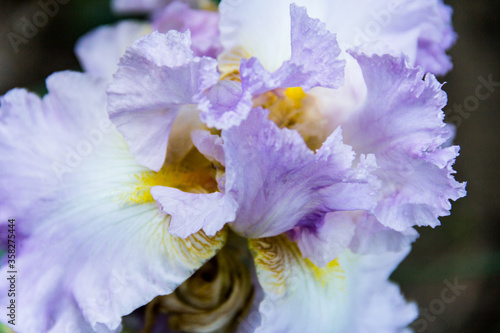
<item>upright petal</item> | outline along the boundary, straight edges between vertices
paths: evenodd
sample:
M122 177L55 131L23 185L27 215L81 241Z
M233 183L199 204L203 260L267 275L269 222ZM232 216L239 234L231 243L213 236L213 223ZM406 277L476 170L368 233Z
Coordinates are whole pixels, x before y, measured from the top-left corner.
M274 236L297 227L314 228L321 224L325 214L330 211L368 209L373 207L375 198L372 185L368 178L352 166L354 155L351 149L342 143L340 131L335 132L316 154L306 146L301 136L294 130L280 129L271 121L267 119L268 112L262 109L254 109L246 120L239 126L222 132L226 162L226 181L225 185L226 195L231 195L239 205L237 217L231 228L247 237L253 238Z
M430 1L429 6L434 9L431 15L427 16L428 23L423 28L419 38L415 65L423 67L427 71L439 75L444 75L452 68L452 64L450 58L445 52L456 42L457 36L453 29L451 19L453 10L450 6L444 5L442 1Z
M173 236L168 232L170 217L158 209L153 199L136 191L137 175L148 170L136 163L121 135L115 130L107 117L106 108L106 81L77 73L66 72L52 75L47 82L49 94L42 100L22 90L12 91L2 98L0 132L3 137L0 155L19 157L18 163L11 166L1 163L0 182L11 185L5 204L9 205L19 199L22 204L14 205L17 224L24 234L16 260L16 267L22 274L17 286L21 291L17 296L20 320L14 328L20 332L114 332L120 328L121 317L148 302L156 296L170 293L224 245L225 231L209 238L202 231L184 240ZM8 281L4 279L0 284L2 289L6 291ZM7 300L5 293L0 300L3 305ZM1 270L4 275L9 268L5 266ZM51 186L42 186L46 181Z
M199 58L193 57L190 47L189 32L181 33L174 31L170 31L166 34L155 32L136 41L120 61L119 67L108 90L108 109L110 118L127 142L138 163L156 171L160 170L165 160L170 132L178 112L182 112L182 108L197 103L202 97L203 91L217 81L218 77L215 60L208 58Z
M416 306L405 302L396 286L386 280L397 265L409 253L409 248L394 254L360 256L352 254L349 250L344 251L337 260L332 261L325 268L318 268L307 259L303 259L298 247L284 236L250 240L250 248L254 256L258 278L265 295L259 309L262 320L258 332L399 332L416 318L417 314ZM378 311L381 307L386 311Z
M451 207L449 200L456 200L465 195L465 184L458 183L453 178L452 165L458 153L458 147L441 148L451 134L443 122L444 114L441 109L446 103L446 95L433 75L426 75L423 81L423 69L412 69L405 63L405 59L388 56L369 56L353 53L361 66L367 86L367 97L364 106L342 125L346 143L351 144L357 153L374 153L380 168L375 174L382 180L381 199L375 211L376 218L384 225L399 231L403 231L415 225L426 225L435 226L439 224L438 216L448 215Z
M410 64L424 66L425 70L440 74L447 72L451 67L451 63L445 51L454 43L455 37L450 21L451 10L439 0L425 0L421 1L407 0L396 1L388 0L377 1L363 0L347 1L301 0L251 1L223 1L220 6L221 14L221 41L225 49L219 58L219 67L223 73L243 71L239 66L242 60L254 68L252 74L260 82L271 77L264 75L266 70L272 72L278 70L283 63L292 57L291 38L287 29L291 22L288 9L291 3L306 7L309 16L318 19L326 24L326 30L334 34L343 53L339 56L346 59L345 83L342 87L335 89L320 87L313 88L309 95L315 97L320 111L328 121L326 127L332 131L364 102L366 95L366 88L359 66L351 55L343 52L354 48L368 54L390 54L399 56L403 53L408 57ZM232 110L214 113L221 122L230 124L234 119L222 121L221 114L239 119L246 117L248 110L240 103L233 105ZM240 93L236 101L249 100L248 94ZM259 62L247 59L254 56Z
M238 82L229 83L221 82L213 88L209 96L210 104L202 106L202 119L211 127L226 129L239 124L246 117L252 106L252 98L256 95L278 88L300 87L307 91L314 87L320 86L330 88L338 88L343 82L345 61L338 58L341 52L334 35L327 31L324 24L316 19L312 19L308 16L305 8L291 5L289 11L291 20L288 27L290 44L285 46L291 53L291 57L282 61L277 69L272 68L258 58L258 54L254 54L248 50L244 51L252 58L248 60L231 57L232 50L227 54L222 54L219 58L219 68L224 76L229 74L233 71L239 72L241 81L241 88ZM233 100L227 98L220 100L219 95L235 92ZM237 60L238 67L225 63L227 57ZM236 85L233 89L227 89Z
M238 53L259 59L267 71L274 72L286 61L291 58L291 38L290 29L291 25L290 8L291 1L241 1L222 0L219 6L221 17L220 23L221 41L224 51L219 60L223 62L223 72L230 72L239 68L242 56Z
M310 16L324 22L328 31L337 34L338 41L343 50L355 47L360 48L363 52L380 54L389 53L395 55L403 53L409 57L412 65L418 64L424 66L426 70L442 75L451 68L451 63L445 51L453 44L456 38L451 26L451 9L440 0L425 0L421 1L405 0L398 1L386 0L379 1L363 0L348 1L334 0L330 1L318 0L279 0L271 2L263 0L256 0L251 2L241 1L222 0L220 7L221 15L221 40L225 53L234 53L244 50L261 61L267 69L273 71L279 68L284 61L291 59L290 38L287 34L290 23L287 8L292 3L306 7ZM225 57L232 60L233 67L237 58L233 57Z
M208 10L192 9L185 3L178 1L174 1L157 14L156 14L152 23L154 29L164 33L170 30L176 30L182 32L189 30L191 34L192 43L191 48L196 56L207 56L215 58L220 52L222 47L220 43L218 23L219 23L219 16L218 12Z
M272 74L254 58L247 61L243 59L240 68L241 77L244 88L250 89L256 95L279 87L301 87L307 91L314 87L319 86L330 88L337 88L343 84L343 72L346 61L339 59L341 51L337 43L335 35L326 30L325 24L317 19L313 19L308 16L305 8L291 4L290 8L291 26L291 59L286 61Z
M132 44L132 42L142 36L151 32L151 25L145 22L131 21L123 21L115 25L103 26L97 28L89 32L80 38L75 47L75 52L84 71L93 75L111 80L113 74L118 68L119 59L124 55L126 48Z

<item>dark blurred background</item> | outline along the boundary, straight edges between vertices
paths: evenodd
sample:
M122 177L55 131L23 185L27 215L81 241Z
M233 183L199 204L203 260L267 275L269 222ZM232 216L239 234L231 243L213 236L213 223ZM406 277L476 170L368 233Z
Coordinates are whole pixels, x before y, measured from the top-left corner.
M446 0L454 9L453 23L459 37L457 44L449 52L453 59L454 69L439 81L448 82L444 87L450 99L446 110L448 120L456 124L458 128L455 143L461 146L461 155L456 162L457 180L468 181L468 196L453 204L452 216L441 219L443 225L435 229L420 228L421 237L417 241L412 252L392 276L400 284L407 298L417 301L423 313L414 326L415 332L500 332L500 209L500 178L499 174L500 158L498 146L500 137L500 85L490 87L489 96L482 99L475 98L477 86L482 84L481 78L500 83L500 0L461 1ZM114 22L122 18L111 14L109 0L70 0L66 5L61 5L57 14L49 18L26 43L21 42L16 53L8 38L9 31L20 35L23 17L31 19L40 8L37 0L0 0L0 96L13 87L25 87L40 94L45 92L44 81L47 76L56 71L69 69L80 70L73 52L75 41L84 33L99 25ZM444 290L457 283L460 287L452 294ZM485 95L488 91L484 84L480 94Z

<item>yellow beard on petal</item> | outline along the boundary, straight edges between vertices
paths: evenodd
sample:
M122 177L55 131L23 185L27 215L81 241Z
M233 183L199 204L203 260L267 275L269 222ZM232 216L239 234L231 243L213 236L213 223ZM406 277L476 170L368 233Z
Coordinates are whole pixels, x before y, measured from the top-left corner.
M325 267L318 267L312 263L308 258L304 259L296 243L291 241L284 235L280 235L275 237L249 240L249 247L254 257L256 267L258 275L263 287L266 291L276 295L283 295L288 291L299 287L300 284L306 280L310 280L319 286L324 287L333 280L344 280L344 270L340 266L337 259L333 260Z
M203 230L200 231L184 239L169 234L163 235L163 240L166 237L170 237L171 241L167 243L171 244L169 248L165 249L168 254L174 258L184 258L183 262L190 262L195 269L199 267L205 262L214 256L224 245L226 241L228 232L226 227L213 236L207 236Z
M123 201L129 203L150 203L155 201L150 193L151 187L156 186L163 186L175 188L186 192L197 193L211 193L217 191L217 183L215 179L216 171L214 168L196 168L179 165L166 165L158 172L148 171L144 171L133 176L135 179L131 185L132 189L131 193L126 194L121 197Z
M165 164L158 172L150 171L143 171L137 174L133 175L129 185L130 191L119 196L119 201L126 203L152 203L154 200L150 192L152 186L163 186L175 188L185 192L198 193L211 193L218 190L218 185L216 179L217 170L214 165L193 147L179 163L173 164Z
M318 283L324 286L333 278L339 278L345 280L344 271L339 264L338 259L335 259L329 263L324 267L321 268L312 263L308 258L304 259L306 267L311 271L312 271L315 278Z

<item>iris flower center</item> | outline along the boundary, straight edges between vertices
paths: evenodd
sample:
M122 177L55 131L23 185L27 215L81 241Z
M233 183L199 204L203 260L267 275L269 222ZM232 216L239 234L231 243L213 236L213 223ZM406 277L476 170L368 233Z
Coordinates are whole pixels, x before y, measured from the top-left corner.
M295 129L299 132L308 146L313 150L318 149L326 138L323 128L325 121L318 109L314 97L304 92L302 88L298 87L292 88L279 88L259 95L254 98L254 107L261 107L270 110L269 119L276 123L278 127L283 128Z
M211 193L218 190L218 185L216 179L216 169L211 162L202 155L194 146L185 156L182 160L175 164L167 163L157 172L151 171L144 171L134 175L131 184L132 188L131 192L124 196L124 201L130 203L150 203L155 201L150 193L151 186L163 186L175 188L185 192L198 193Z

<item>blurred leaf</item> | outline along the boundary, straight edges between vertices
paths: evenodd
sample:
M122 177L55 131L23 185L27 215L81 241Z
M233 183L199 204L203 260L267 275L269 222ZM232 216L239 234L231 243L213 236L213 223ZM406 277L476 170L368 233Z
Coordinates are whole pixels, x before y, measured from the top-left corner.
M14 333L14 331L8 327L0 323L0 333Z

